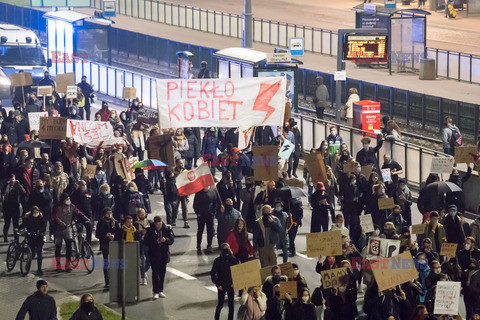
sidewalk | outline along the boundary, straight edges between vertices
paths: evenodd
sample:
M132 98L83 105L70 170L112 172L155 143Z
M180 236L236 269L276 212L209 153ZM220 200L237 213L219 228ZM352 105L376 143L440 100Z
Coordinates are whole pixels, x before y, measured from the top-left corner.
M346 64L347 77L351 78L412 91L464 102L476 104L480 101L480 92L479 85L443 79L438 79L434 81L423 81L419 79L417 74L405 73L389 75L387 70L360 69L350 62ZM241 46L241 40L237 39L189 29L176 27L125 16L118 16L113 19L115 28L123 29L182 42L219 49ZM336 58L334 57L311 53L306 53L302 60L304 64L302 66L303 68L330 73L334 73L336 69ZM253 44L254 49L266 52L273 52L275 47L258 43ZM77 9L77 11L93 15L94 10L90 9Z

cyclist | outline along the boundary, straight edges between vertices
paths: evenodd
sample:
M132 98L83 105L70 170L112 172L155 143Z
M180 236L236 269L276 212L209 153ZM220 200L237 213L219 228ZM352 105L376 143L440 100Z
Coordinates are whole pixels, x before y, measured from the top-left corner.
M22 223L19 227L19 229L26 228L28 235L28 243L34 258L36 254L37 260L37 273L39 276L43 275L42 268L42 253L44 242L44 236L46 229L46 223L40 210L38 206L33 206L30 212L27 213L22 221Z
M85 223L89 223L89 221L84 214L77 209L71 202L69 195L62 192L59 203L55 206L53 215L55 235L54 244L55 242L55 256L56 264L55 269L59 272L62 270L60 260L61 256L62 242L65 241L66 247L66 256L65 271L69 273L72 269L70 265L70 261L72 252L73 233L72 226L78 221Z

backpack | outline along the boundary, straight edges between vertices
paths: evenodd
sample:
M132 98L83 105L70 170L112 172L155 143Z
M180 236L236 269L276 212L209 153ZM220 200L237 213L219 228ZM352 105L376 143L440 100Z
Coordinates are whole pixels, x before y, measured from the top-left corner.
M450 128L452 132L450 139L450 144L452 147L461 146L462 144L462 136L458 130L459 129L454 128Z
M138 194L134 195L136 196L130 198L128 204L128 215L135 217L138 209L143 207L142 204L142 202Z

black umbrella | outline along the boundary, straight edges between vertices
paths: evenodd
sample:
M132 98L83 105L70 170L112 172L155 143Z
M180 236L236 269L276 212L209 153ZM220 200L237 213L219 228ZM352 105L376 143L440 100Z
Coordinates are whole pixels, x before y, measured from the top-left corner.
M51 146L47 143L42 141L36 140L27 140L19 143L17 147L19 148L17 149L25 149L42 148L51 148Z
M437 195L443 195L444 193L455 192L461 192L463 191L459 186L454 183L450 182L441 181L428 184L425 188L425 192L426 194Z
M298 198L303 197L307 197L308 195L304 190L298 187L291 186L287 186L277 189L276 190L278 195L282 197Z

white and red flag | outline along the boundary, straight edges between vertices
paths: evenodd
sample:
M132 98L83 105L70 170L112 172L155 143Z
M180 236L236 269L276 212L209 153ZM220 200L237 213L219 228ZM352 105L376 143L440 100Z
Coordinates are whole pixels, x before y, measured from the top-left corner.
M204 188L214 185L214 181L212 176L208 165L201 165L194 169L186 171L180 173L176 179L176 185L180 196L185 196L193 194L198 192Z

